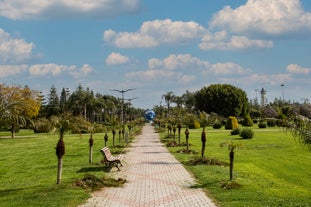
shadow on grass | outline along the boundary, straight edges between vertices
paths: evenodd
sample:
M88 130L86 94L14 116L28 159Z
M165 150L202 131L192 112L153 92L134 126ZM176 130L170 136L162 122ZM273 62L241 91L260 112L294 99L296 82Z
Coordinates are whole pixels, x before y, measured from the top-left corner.
M102 166L98 167L88 167L82 168L76 172L81 173L96 172L100 171L109 172L110 172L112 167L110 166Z
M219 181L212 181L214 182L209 182L201 184L196 184L189 187L195 189L210 187L208 186L213 186L215 184L219 183Z

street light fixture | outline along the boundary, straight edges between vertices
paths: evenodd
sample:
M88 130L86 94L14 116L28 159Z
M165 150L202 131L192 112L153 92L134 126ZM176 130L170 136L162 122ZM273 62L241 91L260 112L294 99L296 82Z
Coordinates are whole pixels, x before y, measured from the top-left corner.
M121 113L121 122L123 126L124 120L124 110L123 112L124 108L124 93L129 92L127 91L137 90L133 88L130 88L125 90L109 89L110 91L114 91L118 92L122 94L122 98Z
M282 87L282 99L284 102L284 84L279 85Z

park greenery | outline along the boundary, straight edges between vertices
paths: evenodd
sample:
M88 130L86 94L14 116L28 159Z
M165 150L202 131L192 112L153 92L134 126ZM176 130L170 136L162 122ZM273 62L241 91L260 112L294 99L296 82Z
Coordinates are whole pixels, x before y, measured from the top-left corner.
M307 206L310 201L310 176L311 124L311 105L307 101L300 103L278 99L268 104L259 104L257 98L249 100L243 90L228 84L214 84L194 92L187 91L179 97L170 91L162 96L164 103L153 107L156 117L153 122L170 151L195 175L199 182L194 188L203 188L221 206ZM90 191L80 188L92 180L96 183L102 183L107 178L97 179L103 176L109 177L109 171L105 171L101 162L102 156L98 151L104 146L110 147L113 153L122 153L128 142L125 138L125 133L129 133L131 140L145 121L143 117L145 109L134 108L130 102L110 95L96 94L90 89L79 85L76 90L71 92L64 87L58 95L56 87L52 86L47 96L26 86L8 86L0 83L0 117L1 175L0 202L12 206L47 206L44 200L48 200L50 206L76 206L86 200ZM229 148L227 152L220 146ZM54 177L57 172L56 183Z

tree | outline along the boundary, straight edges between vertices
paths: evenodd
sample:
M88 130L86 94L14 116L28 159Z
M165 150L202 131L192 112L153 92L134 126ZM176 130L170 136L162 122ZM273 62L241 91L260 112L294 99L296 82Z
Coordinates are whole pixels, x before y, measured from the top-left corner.
M233 178L233 174L234 160L235 151L233 151L237 148L241 147L241 145L239 144L234 144L233 142L229 143L227 143L225 142L220 144L221 147L228 147L229 151L229 158L230 162L229 167L230 165L229 170L230 182Z
M47 118L53 116L51 115L57 116L60 112L59 98L58 96L56 87L53 84L52 87L51 87L48 99L47 112Z
M31 121L31 119L39 114L41 104L40 93L34 90L32 90L27 86L23 87L19 86L7 86L1 83L0 88L0 121L4 124L9 126L11 131L11 137L14 138L15 136L15 132L19 129L20 125L26 125L27 121Z
M202 123L203 129L201 135L201 140L202 144L201 153L202 158L204 157L206 142L206 136L205 127L207 126L208 122L208 117L209 115L204 112L201 112L200 115L201 125Z
M214 112L222 115L226 117L233 116L244 116L248 114L248 101L246 93L243 90L231 85L227 84L213 84L208 87L204 87L200 90L196 92L194 96L195 98L195 105L198 110L208 113Z
M84 128L88 128L89 124L90 123L80 117L75 117L70 113L66 112L61 115L56 117L57 116L53 116L49 119L51 120L51 124L55 127L59 135L59 139L56 146L56 154L58 159L57 184L61 184L61 180L63 165L63 157L65 154L65 148L64 137L65 133L74 127L78 127L79 129Z
M164 95L163 94L162 99L163 97L166 103L167 107L168 112L167 110L167 116L165 117L169 117L170 113L170 105L173 100L174 100L174 96L175 97L173 92L172 91L168 92Z
M287 125L287 131L293 135L299 142L303 144L311 151L311 122L308 118L301 116L295 116Z

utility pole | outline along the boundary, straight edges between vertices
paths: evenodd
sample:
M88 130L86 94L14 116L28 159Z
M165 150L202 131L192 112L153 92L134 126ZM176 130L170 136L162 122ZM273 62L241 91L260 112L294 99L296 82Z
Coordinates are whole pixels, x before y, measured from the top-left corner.
M110 89L108 90L115 91L121 93L122 97L121 113L121 122L123 126L124 123L124 93L125 93L132 90L137 90L133 88L130 88L125 90Z

